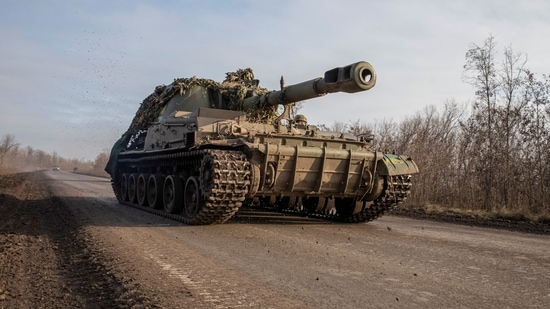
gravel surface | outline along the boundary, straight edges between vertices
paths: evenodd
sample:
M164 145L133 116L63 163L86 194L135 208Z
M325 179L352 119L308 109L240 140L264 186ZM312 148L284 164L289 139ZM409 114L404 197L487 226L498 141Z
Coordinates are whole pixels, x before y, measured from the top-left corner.
M45 171L0 176L0 308L367 308L546 308L550 301L550 236L528 233L529 229L512 232L503 230L477 227L478 221L460 225L390 216L365 224L338 224L315 219L244 209L224 225L188 226L118 204L112 194L108 180L63 172Z

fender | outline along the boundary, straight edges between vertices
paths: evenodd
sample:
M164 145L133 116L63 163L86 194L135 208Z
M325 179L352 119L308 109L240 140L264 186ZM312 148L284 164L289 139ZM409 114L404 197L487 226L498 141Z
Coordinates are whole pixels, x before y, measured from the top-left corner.
M388 154L384 154L382 160L378 160L378 175L388 176L403 175L407 175L416 174L420 172L417 165L410 157L402 155Z

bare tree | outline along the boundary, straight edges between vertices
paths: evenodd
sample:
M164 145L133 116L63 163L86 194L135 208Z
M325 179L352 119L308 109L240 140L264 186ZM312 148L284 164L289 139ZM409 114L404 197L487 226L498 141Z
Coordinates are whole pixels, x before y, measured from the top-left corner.
M483 205L486 210L492 210L493 204L494 186L496 182L494 170L496 165L495 136L494 130L495 124L494 116L497 96L496 93L499 87L495 65L495 45L494 39L491 35L482 46L473 44L466 54L466 64L464 67L464 80L471 84L475 90L476 99L474 105L473 116L468 124L472 126L467 130L474 135L471 141L475 143L475 147L478 152L476 155L480 158L476 167L480 174L483 197Z
M411 198L415 203L435 203L439 205L445 205L452 206L457 199L456 193L457 183L457 173L456 169L457 155L457 142L460 131L459 122L464 113L464 108L453 101L445 102L444 107L439 109L434 106L428 106L413 116L406 119L398 126L399 133L395 141L397 152L411 156L421 168L421 173L415 176L415 189Z
M10 134L7 134L3 136L1 141L0 142L0 167L4 167L4 160L9 152L14 149L16 149L19 145L15 140L15 136Z
M398 133L398 124L391 120L383 120L378 122L373 126L374 140L373 148L384 151L390 151L395 150L396 146L396 142Z
M504 164L495 165L495 176L499 180L496 186L498 197L497 201L502 207L507 208L513 207L513 200L518 200L517 191L513 189L519 185L517 182L518 178L513 176L521 172L519 156L522 147L518 135L523 111L527 103L522 98L522 92L524 88L524 73L527 57L522 53L515 53L510 46L504 49L504 59L502 63L501 68L498 72L499 80L499 93L498 98L500 103L495 109L495 121L496 125L494 129L495 134L497 157L500 157Z
M363 122L359 119L358 119L354 121L350 121L350 122L347 126L348 133L358 136L361 135L368 135L372 134L374 130L373 130L372 126Z
M549 82L547 77L543 80L539 80L526 68L527 56L522 53L514 52L510 46L503 50L503 60L499 67L495 66L494 40L490 36L482 46L473 45L466 55L465 80L474 86L476 97L471 117L463 125L463 134L460 140L459 156L466 173L462 182L472 188L471 197L480 196L484 210L504 209L521 212L528 205L529 211L534 212L549 208L550 178L548 166L550 162L548 153L549 121L548 102Z
M537 79L533 73L527 70L525 71L525 88L523 100L527 105L526 111L522 115L522 120L520 128L521 143L523 147L520 160L523 164L522 174L519 178L520 182L519 188L526 196L529 210L535 213L540 212L550 212L550 118L549 100L550 88L550 78L544 75L542 80Z
M92 165L92 174L96 175L97 176L107 176L107 174L104 170L105 167L109 159L110 151L106 149L104 151L97 155L96 159L95 160Z

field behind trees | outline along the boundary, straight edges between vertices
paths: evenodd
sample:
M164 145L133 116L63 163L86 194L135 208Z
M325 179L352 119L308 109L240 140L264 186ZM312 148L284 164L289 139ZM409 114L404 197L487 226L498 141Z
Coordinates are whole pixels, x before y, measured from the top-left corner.
M385 120L371 124L356 120L320 126L332 131L360 134L374 134L373 149L410 155L421 169L421 174L414 177L414 187L405 207L440 210L454 210L470 212L492 213L509 218L550 221L550 107L548 100L550 80L547 75L538 76L527 68L527 54L515 52L510 46L498 51L493 37L489 37L480 45L472 44L466 54L462 79L472 86L472 101L465 103L458 103L450 100L438 106L430 105L399 122ZM108 159L108 150L104 150L92 161L62 158L55 153L49 154L28 146L24 148L17 143L13 135L7 134L0 139L0 170L25 170L48 169L58 165L61 169L101 176L107 176L103 169Z

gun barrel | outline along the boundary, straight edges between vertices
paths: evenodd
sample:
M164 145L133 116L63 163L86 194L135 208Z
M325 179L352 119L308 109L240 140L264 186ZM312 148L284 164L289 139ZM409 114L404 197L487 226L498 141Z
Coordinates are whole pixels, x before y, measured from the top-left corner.
M324 78L319 77L308 81L285 87L281 90L271 92L265 95L259 96L255 96L245 99L243 105L246 108L257 106L270 105L276 105L280 104L285 105L321 96L330 93L341 92L352 93L369 90L376 84L376 73L372 65L367 62L361 61L342 67L338 67L325 72Z

